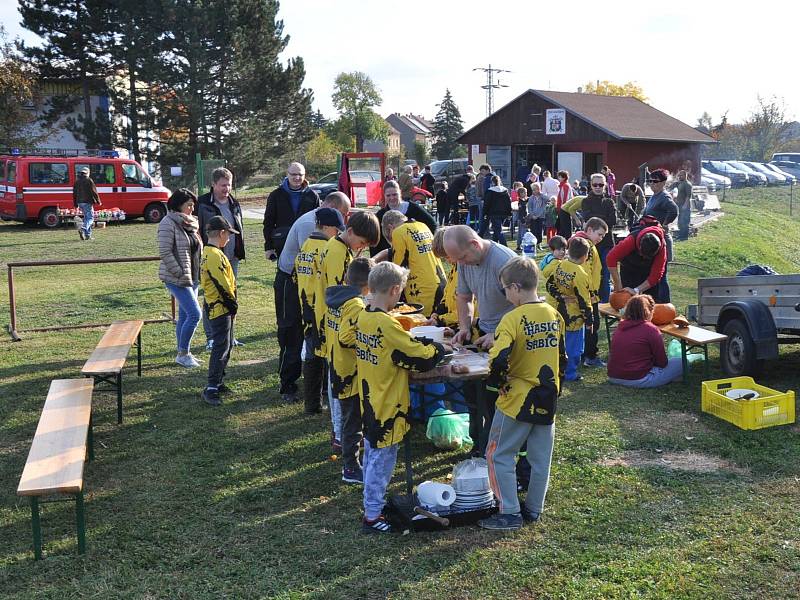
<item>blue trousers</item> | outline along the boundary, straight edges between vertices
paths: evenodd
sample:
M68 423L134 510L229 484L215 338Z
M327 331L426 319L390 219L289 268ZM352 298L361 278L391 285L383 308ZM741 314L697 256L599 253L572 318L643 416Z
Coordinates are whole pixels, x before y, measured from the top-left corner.
M578 369L583 351L584 347L584 338L585 334L583 327L576 331L566 331L565 340L565 346L568 359L565 374L565 379L569 381L573 381L577 379L578 375Z
M178 305L178 318L176 324L176 330L177 348L179 352L190 352L191 341L201 317L201 308L199 303L197 294L199 285L195 284L191 287L182 287L169 283L165 283L166 288L175 299Z
M93 203L79 203L79 207L83 214L83 224L81 228L87 237L91 237L92 227L94 222L93 213Z
M643 378L635 380L628 380L609 377L609 383L636 388L650 388L659 387L682 378L682 359L679 357L669 358L667 364L664 368L654 366L650 370Z
M677 240L687 240L689 236L689 229L691 217L691 209L688 204L684 207L679 208L678 225L678 233Z
M365 516L366 520L375 520L381 515L385 502L385 495L395 467L399 445L395 444L382 448L373 448L365 437L364 443L363 474L364 478L363 501Z
M600 298L600 302L605 303L609 303L610 287L609 279L610 275L606 261L610 248L598 248L598 252L600 256L601 266L601 278L599 292Z

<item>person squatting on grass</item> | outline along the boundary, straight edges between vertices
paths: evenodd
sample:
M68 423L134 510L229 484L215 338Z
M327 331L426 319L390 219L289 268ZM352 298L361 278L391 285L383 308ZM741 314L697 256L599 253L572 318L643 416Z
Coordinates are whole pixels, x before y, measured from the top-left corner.
M365 298L369 294L368 279L370 271L375 264L372 259L360 257L353 260L348 267L344 285L331 286L325 291L327 308L326 323L326 343L332 395L340 404L342 417L341 438L343 466L341 479L346 483L363 484L363 471L358 459L359 444L362 438L362 414L356 379L357 371L356 366L355 340L358 316L365 307Z
M388 314L398 302L408 278L408 270L388 261L375 266L369 274L368 283L371 295L370 305L358 315L356 335L357 383L363 411L363 422L365 435L364 452L364 490L363 494L364 514L362 529L365 533L390 533L391 529L381 512L385 504L385 494L395 466L399 445L410 428L407 418L410 409L409 370L422 372L433 369L451 347L426 338L416 339L403 329L399 322Z
M623 318L612 337L608 364L608 375L610 383L637 388L653 388L681 379L682 375L682 361L680 357L668 358L665 351L661 332L651 321L655 303L650 295L641 294L631 298L626 304Z
M507 298L515 308L505 314L495 332L494 343L489 353L489 375L486 383L499 390L486 453L491 486L498 501L499 513L478 522L482 528L497 530L519 529L524 521L536 522L543 511L549 477L554 438L556 406L566 361L564 336L565 321L554 308L541 301L538 294L538 270L534 262L524 257L517 257L506 263L499 273L500 284ZM527 444L526 459L530 464L531 472L525 504L521 509L517 493L517 478L515 472L515 457L522 444Z
M219 406L222 402L220 395L229 391L224 379L233 339L233 322L238 311L236 279L230 262L222 250L232 235L238 235L238 231L232 228L224 217L214 216L206 224L206 232L208 243L203 249L200 271L202 287L204 291L204 311L207 316L213 345L209 362L208 382L200 397L211 406Z
M189 190L182 188L173 193L166 204L170 212L158 224L157 239L161 261L159 265L159 277L178 304L178 318L176 324L177 354L175 362L184 367L189 368L199 367L200 363L194 357L191 352L191 341L201 317L201 310L198 299L198 288L200 280L200 266L203 244L199 231L198 219L192 215L197 197Z

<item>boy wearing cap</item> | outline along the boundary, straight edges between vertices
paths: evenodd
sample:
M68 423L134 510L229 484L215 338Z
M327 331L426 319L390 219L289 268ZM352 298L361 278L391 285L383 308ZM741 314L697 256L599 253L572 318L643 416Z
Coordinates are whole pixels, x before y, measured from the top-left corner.
M325 351L324 320L325 316L323 295L326 289L322 287L321 268L322 253L329 239L345 229L344 219L338 211L332 208L325 207L315 210L316 228L302 245L295 261L295 268L305 343L305 356L303 371L306 413L315 413L320 411L320 394L323 386Z
M90 171L89 167L85 166L79 170L77 179L73 187L73 203L75 207L80 209L83 214L83 224L79 231L80 240L92 240L93 211L95 206L101 206L101 201L96 186L90 176Z
M214 216L207 222L206 229L208 243L203 248L200 269L200 279L204 294L204 309L209 321L211 337L213 343L209 366L207 386L201 394L202 399L211 406L218 406L222 403L220 394L230 390L224 383L225 369L229 360L232 341L232 322L239 309L236 297L236 281L230 262L222 250L230 239L230 235L240 233L233 229L224 217Z

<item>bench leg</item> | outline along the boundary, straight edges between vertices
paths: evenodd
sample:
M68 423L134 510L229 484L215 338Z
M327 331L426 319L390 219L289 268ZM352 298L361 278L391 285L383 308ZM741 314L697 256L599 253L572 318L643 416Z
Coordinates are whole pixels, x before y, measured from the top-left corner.
M142 350L141 331L137 336L137 374L140 378L142 374Z
M31 512L31 519L33 536L34 556L36 560L42 560L42 539L38 497L34 496L30 496Z
M404 440L404 455L407 495L408 493L410 496L413 492L413 473L410 436L407 434Z
M608 348L610 350L611 341L610 322L609 324L610 318L606 315L604 315L604 319L606 332L607 336Z
M76 518L77 530L78 554L84 554L86 549L85 536L85 524L84 505L84 501L82 492L78 492L75 496L76 502Z
M710 379L710 371L708 353L708 344L703 344L704 354L704 369L705 379L708 380Z
M93 428L92 417L90 413L90 415L87 438L88 452L88 457L89 461L94 461L94 449Z
M683 376L683 383L686 384L688 383L688 350L687 345L685 340L681 339L680 341L681 345L682 368Z
M122 372L120 371L116 376L117 400L117 421L120 425L123 421L122 390Z

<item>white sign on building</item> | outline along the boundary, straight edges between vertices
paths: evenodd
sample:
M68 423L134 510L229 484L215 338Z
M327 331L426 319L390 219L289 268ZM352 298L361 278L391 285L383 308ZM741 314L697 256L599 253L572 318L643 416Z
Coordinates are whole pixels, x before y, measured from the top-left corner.
M566 133L566 109L547 109L546 112L545 135L558 135Z

